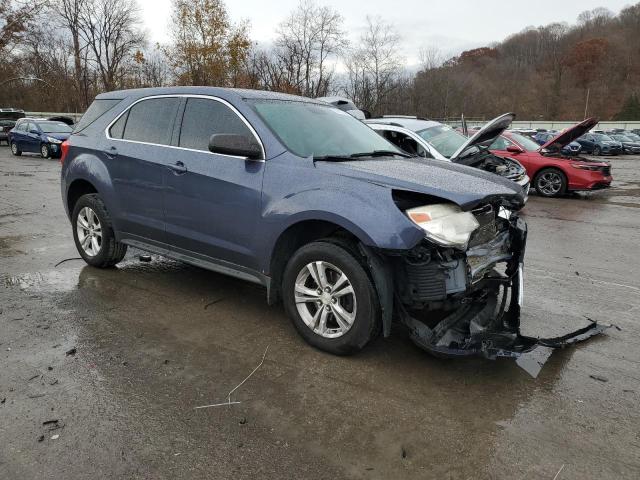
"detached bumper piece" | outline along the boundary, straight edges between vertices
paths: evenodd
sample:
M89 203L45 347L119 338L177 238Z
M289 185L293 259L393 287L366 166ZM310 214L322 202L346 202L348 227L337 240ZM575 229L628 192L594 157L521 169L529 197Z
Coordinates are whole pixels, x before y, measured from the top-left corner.
M512 255L503 276L494 271L484 277L482 287L477 289L463 300L461 306L431 327L409 315L404 309L399 313L403 323L409 328L411 338L419 347L436 356L451 357L481 356L493 360L500 357L512 359L535 379L555 348L562 348L599 334L611 326L596 323L561 337L543 339L520 335L520 311L523 295L523 260L526 237L526 226L519 219L512 227Z

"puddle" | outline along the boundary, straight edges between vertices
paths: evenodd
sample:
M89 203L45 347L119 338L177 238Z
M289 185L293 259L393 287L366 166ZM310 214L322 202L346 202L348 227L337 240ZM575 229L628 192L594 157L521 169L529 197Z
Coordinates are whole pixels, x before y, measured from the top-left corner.
M6 287L17 287L23 290L46 292L68 291L77 287L78 283L78 273L74 270L53 270L45 272L31 272L14 275L5 274L0 277L0 282Z

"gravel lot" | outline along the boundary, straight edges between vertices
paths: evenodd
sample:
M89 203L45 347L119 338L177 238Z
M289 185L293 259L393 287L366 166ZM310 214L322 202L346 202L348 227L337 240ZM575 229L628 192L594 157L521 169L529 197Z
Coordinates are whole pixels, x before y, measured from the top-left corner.
M130 248L128 258L118 269L100 271L73 259L56 266L57 262L77 256L59 194L59 162L32 156L12 157L4 145L0 154L0 479L151 478L155 479L356 478L526 478L557 479L640 479L640 322L640 157L611 158L615 185L610 190L555 199L532 196L523 213L529 225L523 329L527 334L551 336L585 326L588 318L619 325L599 338L554 354L536 380L508 361L434 359L411 344L401 327L354 358L337 358L311 349L296 333L280 307L267 307L262 288L155 256L149 264L138 260L139 252ZM259 363L266 347L270 346L263 367L233 395L238 405L196 410L196 406L220 402Z

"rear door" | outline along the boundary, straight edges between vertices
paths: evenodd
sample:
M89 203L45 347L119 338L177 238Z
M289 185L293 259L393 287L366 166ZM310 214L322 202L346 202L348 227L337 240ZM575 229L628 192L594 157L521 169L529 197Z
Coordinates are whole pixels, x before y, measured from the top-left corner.
M265 164L263 160L250 160L240 157L212 153L207 149L211 134L242 134L260 140L246 120L228 102L211 97L188 97L184 106L174 156L174 170L165 170L165 218L168 243L175 252L193 256L201 256L204 260L216 259L257 270L256 247L261 241L256 232L260 215L262 178Z
M175 160L176 149L170 147L177 113L182 100L180 97L153 97L136 102L109 126L106 147L103 152L103 157L109 171L115 193L116 206L114 215L117 228L126 238L164 246L165 237L163 201L165 171Z

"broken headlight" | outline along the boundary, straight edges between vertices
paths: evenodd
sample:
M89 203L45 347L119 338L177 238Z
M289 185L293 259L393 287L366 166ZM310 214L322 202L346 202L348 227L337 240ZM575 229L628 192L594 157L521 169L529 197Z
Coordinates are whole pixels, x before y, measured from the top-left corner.
M439 245L458 248L464 250L466 249L471 235L480 225L472 213L468 212L463 212L458 206L450 204L435 204L408 209L405 214L417 225L424 230L428 239Z

